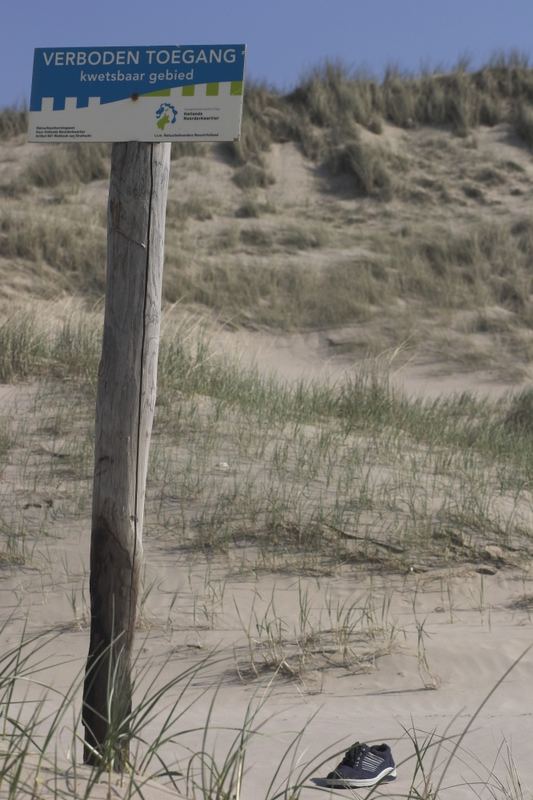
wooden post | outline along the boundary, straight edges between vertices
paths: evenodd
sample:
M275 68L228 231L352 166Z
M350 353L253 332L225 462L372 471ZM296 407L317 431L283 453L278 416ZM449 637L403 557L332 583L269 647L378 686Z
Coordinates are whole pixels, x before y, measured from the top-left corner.
M129 730L128 719L132 706L130 673L139 580L142 562L142 536L144 503L149 447L156 396L156 380L160 325L166 203L170 162L170 144L129 142L113 144L108 209L108 244L104 332L97 393L90 571L91 629L83 699L83 722L85 729L84 762L90 764L112 764L119 772L125 767L129 753Z

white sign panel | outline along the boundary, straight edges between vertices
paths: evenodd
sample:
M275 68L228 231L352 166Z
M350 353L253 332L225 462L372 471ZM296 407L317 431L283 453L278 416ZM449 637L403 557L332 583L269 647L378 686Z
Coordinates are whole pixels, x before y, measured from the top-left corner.
M90 141L110 142L115 141L231 141L239 138L242 110L245 46L240 45L177 45L150 47L41 48L35 50L29 121L29 142Z

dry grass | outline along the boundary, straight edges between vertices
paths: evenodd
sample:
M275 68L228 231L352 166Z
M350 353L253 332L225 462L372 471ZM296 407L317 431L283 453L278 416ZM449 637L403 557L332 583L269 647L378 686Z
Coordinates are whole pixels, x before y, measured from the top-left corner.
M368 256L333 258L330 253L323 264L289 256L311 250L319 253L340 235L326 224L281 226L260 225L253 218L242 229L226 226L216 241L217 258L211 258L208 250L203 258L197 247L190 261L174 260L173 239L169 236L166 279L166 295L168 299L207 306L226 318L236 322L249 319L283 328L298 328L359 321L376 317L401 302L408 304L411 309L418 304L442 314L443 310L476 309L497 305L514 315L515 325L529 329L533 320L532 289L529 265L533 249L533 227L528 219L509 224L482 224L458 233L448 226L424 227L414 235L403 239L381 237L373 243L373 253Z
M372 197L387 201L393 198L393 182L390 170L387 166L387 156L382 152L363 143L357 137L336 145L331 145L330 153L325 161L326 168L334 176L342 176L349 179L349 187L355 196Z
M158 404L147 506L147 525L152 534L169 537L177 551L233 554L251 569L327 573L341 564L364 564L366 569L407 571L413 563L429 566L484 561L486 544L497 543L510 560L529 557L528 515L531 508L530 486L533 473L530 393L493 405L466 395L439 401L409 401L395 392L377 366L335 385L303 383L290 387L215 357L201 331L185 319L182 325L163 334L160 353ZM0 326L0 380L11 381L54 377L60 384L41 389L23 423L0 428L0 460L22 465L25 488L17 498L49 497L49 486L55 486L54 513L88 514L93 442L93 412L102 318L75 307L39 306L15 310ZM7 498L0 515L6 514L6 552L13 554L13 532L24 528L19 501ZM324 622L315 627L315 643L324 641ZM290 647L306 639L301 630Z
M53 145L30 162L22 174L22 181L31 186L42 187L55 187L63 183L88 183L92 181L107 178L109 174L109 161L110 149L109 145L97 143L75 144L61 145Z
M526 58L517 53L495 57L483 68L474 72L468 70L468 64L461 61L451 73L428 72L419 76L409 75L390 67L381 82L371 76L353 72L340 63L330 62L312 70L292 92L283 96L265 86L248 85L246 98L242 141L231 150L240 163L251 161L260 164L262 155L273 142L296 141L306 155L320 161L327 160L328 134L344 140L355 122L378 135L382 130L382 120L407 129L420 125L448 126L456 135L463 136L479 125L495 125L502 122L514 123L518 134L527 136L527 118L533 95L533 73Z
M533 148L533 107L521 101L517 106L513 121L516 132L518 135L530 149Z
M11 106L0 109L0 140L6 140L26 132L27 128L27 109L23 107Z
M86 221L68 219L55 214L42 214L28 215L23 206L15 211L0 211L0 257L8 259L20 259L35 264L36 269L40 271L46 265L53 268L61 280L60 287L80 292L102 292L104 284L106 244L104 228L95 221L91 224Z
M243 190L247 190L260 187L264 188L274 183L274 178L262 165L253 163L246 163L238 168L234 174L233 179L237 186Z
M168 206L164 297L167 301L208 308L227 322L267 325L285 329L368 324L371 330L354 349L361 353L431 339L430 354L454 355L455 364L486 366L496 355L499 369L517 358L525 375L531 361L532 289L529 265L533 248L529 209L531 178L523 147L502 140L502 155L478 145L477 126L507 122L528 142L532 73L524 59L507 55L472 73L461 63L449 74L406 75L390 68L381 82L333 63L312 70L295 90L283 96L263 84L247 86L241 143L226 145L184 144L173 148L174 174ZM62 289L99 298L103 289L105 258L105 179L109 163L106 145L57 146L22 154L22 148L6 149L1 166L0 263L5 299L13 295L9 275L20 276L20 285L28 286L34 276L48 297ZM458 353L437 328L433 334L425 321L430 317L440 326L450 325L451 314L497 307L513 316L507 330L454 331ZM5 131L19 112L4 110ZM488 337L482 346L471 338L479 333Z

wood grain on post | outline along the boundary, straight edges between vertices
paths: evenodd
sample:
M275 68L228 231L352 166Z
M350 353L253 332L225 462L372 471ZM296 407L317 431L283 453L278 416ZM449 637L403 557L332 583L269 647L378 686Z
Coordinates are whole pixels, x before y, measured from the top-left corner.
M149 447L155 403L161 308L165 216L170 160L170 144L128 143L113 144L108 209L108 244L104 332L97 395L90 569L91 631L84 689L83 722L85 729L84 761L90 764L113 763L115 769L122 770L129 755L129 732L128 717L131 711L131 659L142 557L142 528Z

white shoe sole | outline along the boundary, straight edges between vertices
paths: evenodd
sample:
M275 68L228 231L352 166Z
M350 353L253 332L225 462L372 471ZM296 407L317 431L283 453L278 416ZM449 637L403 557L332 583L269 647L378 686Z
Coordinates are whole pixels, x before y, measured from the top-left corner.
M395 768L387 768L374 778L368 779L346 779L338 778L324 779L324 784L333 788L361 788L374 786L385 778L388 778L392 780L396 778L397 773Z

